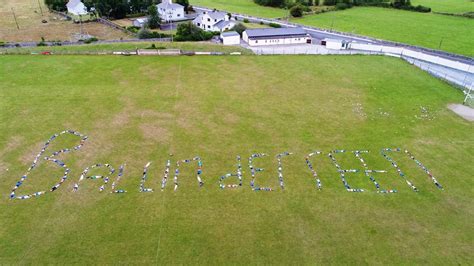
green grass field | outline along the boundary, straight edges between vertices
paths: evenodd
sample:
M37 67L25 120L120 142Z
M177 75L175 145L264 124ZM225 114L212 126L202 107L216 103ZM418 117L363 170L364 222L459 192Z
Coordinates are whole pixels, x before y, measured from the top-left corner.
M266 7L258 5L251 0L191 0L189 4L200 6L218 9L219 10L224 10L230 12L250 15L260 17L269 18L273 18L286 17L288 11L278 8Z
M468 12L474 12L474 1L470 0L413 0L410 2L414 5L423 5L432 8L432 11L439 12L455 13L460 14Z
M356 264L470 264L473 260L473 173L474 125L457 116L446 108L447 103L460 102L463 97L460 91L397 59L373 56L177 57L41 56L2 56L0 67L0 264ZM73 129L90 136L82 149L60 157L72 168L69 178L57 191L29 200L7 200L11 188L26 170L45 141L53 134L64 129ZM383 188L398 188L398 194L377 194L373 185L363 174L348 174L347 180L352 186L366 188L370 192L350 193L345 191L337 172L327 156L316 157L313 162L323 183L323 189L319 192L304 160L305 155L316 149L327 152L332 149L370 149L366 161L371 169L387 169L388 173L374 175ZM143 166L152 161L147 186L158 189L169 153L173 161L200 155L204 164L204 187L198 188L194 175L196 166L183 166L180 177L180 188L174 193L171 177L164 192L138 193ZM118 186L127 190L127 194L112 194L98 191L100 181L84 180L78 193L71 193L72 187L85 167L99 162L112 164L116 168L126 162L125 175ZM440 192L410 158L393 154L403 170L420 189L419 193L412 192L378 151L384 147L408 147L431 171L446 189ZM17 193L22 194L46 189L58 182L63 171L42 161ZM255 161L255 165L266 169L257 177L257 183L277 188L272 192L254 192L249 188L250 176L246 157L255 152L265 152L271 156ZM236 190L218 189L218 177L235 169L235 155L242 155L244 187ZM278 186L275 154L288 150L296 153L283 160L286 189L282 192ZM348 155L338 155L341 164L347 168L361 168L360 163ZM51 145L51 151L78 143L76 139L60 138ZM105 174L97 169L93 174Z
M122 43L100 44L94 43L86 45L62 46L32 47L24 48L26 47L18 48L0 48L0 53L6 54L27 53L49 51L59 53L102 52L125 51L133 51L137 49L143 49L151 47L152 44L155 44L155 47L163 47L169 49L180 49L184 51L215 52L221 52L225 53L240 52L243 54L253 54L250 50L235 46L226 46L219 44L214 44L207 42L172 42L174 43L166 42L132 42L128 43Z
M391 9L368 7L360 7L342 11L332 12L316 15L306 16L301 19L293 19L293 22L329 29L331 29L363 35L435 49L439 49L450 52L470 56L474 56L474 40L473 36L474 20L465 18L433 14L428 14Z

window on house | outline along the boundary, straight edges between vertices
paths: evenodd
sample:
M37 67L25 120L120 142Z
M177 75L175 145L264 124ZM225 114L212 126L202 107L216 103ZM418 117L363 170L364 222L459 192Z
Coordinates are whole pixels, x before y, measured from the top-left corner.
M210 25L206 26L209 28L210 28Z
M211 21L209 17L207 20L209 23Z

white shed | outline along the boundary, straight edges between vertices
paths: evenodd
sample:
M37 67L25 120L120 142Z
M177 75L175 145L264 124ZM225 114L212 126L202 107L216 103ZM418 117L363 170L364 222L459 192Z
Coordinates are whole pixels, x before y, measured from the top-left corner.
M69 14L76 15L74 16L84 15L88 14L86 6L80 1L82 0L69 0L69 1L66 6Z
M220 37L224 45L239 45L240 43L240 34L235 31L228 31L230 32L225 32L221 33Z
M348 46L349 42L339 39L328 39L326 38L321 41L321 44L326 46L327 49L332 49L337 50L348 49Z
M133 25L136 27L141 27L139 28L146 26L144 25L148 22L148 18L138 18L133 21Z

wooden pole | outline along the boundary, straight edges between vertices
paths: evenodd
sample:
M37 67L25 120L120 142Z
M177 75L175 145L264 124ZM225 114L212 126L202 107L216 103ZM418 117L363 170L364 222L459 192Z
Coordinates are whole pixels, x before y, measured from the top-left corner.
M38 5L40 9L41 15L42 17L43 15L43 13L42 8L40 2L40 0L36 1L38 2Z
M11 8L12 13L16 24L18 30L20 30L19 24L18 24L15 13L13 8Z

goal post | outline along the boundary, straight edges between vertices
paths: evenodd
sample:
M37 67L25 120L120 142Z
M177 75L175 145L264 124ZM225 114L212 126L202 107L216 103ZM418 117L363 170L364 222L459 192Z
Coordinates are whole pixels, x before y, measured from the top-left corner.
M474 94L473 87L474 89L474 84L471 83L469 89L464 90L465 97L463 103L463 105L470 106L468 107L474 108Z

